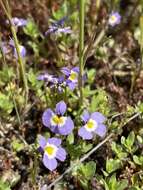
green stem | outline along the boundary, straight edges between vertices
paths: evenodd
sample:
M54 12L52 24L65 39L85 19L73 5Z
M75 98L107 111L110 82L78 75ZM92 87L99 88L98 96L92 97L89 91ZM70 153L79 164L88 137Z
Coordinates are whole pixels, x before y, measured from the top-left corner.
M5 6L2 0L0 0L0 3L9 21L11 26L11 30L13 37L14 42L18 57L18 61L19 65L20 75L24 85L25 91L25 101L27 105L28 95L28 85L26 76L25 67L20 53L19 44L17 37L15 28L11 20L11 13L9 5L8 0L6 0L6 4Z
M82 79L83 75L84 65L83 67L84 61L84 56L83 52L84 48L84 25L85 9L85 0L80 0L80 9L79 16L80 26L79 41L79 71L80 69L79 76L79 83L80 99L80 105L82 105L83 101L83 83Z
M10 80L9 71L8 74L9 84L11 97L13 101L13 102L17 117L19 125L21 126L22 123L20 117L17 105L15 98L14 92L13 92ZM1 48L2 47L1 40L1 35L0 37L0 50L2 54L2 58L4 66L7 67L8 70L8 67L6 63L5 55L2 49Z

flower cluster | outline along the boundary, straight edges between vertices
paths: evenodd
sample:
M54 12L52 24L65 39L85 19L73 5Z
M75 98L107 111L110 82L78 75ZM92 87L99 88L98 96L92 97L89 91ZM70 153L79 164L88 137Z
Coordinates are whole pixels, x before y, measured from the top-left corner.
M10 45L14 50L14 56L17 60L18 58L17 52L14 41L13 40L12 38L9 43ZM23 59L26 55L26 49L23 45L19 45L20 54Z
M12 38L7 45L5 42L2 42L1 44L1 48L4 54L5 54L9 53L9 49L12 48L14 57L17 59L18 59L17 51L15 45L14 41ZM26 55L26 51L27 52L25 47L23 45L19 45L20 54L23 59Z
M27 25L28 21L26 19L14 17L14 18L11 19L12 24L18 27L22 27ZM9 21L5 21L8 23L9 25Z
M7 54L8 53L10 48L12 48L14 57L17 59L18 59L17 51L15 45L13 38L12 40L11 38L8 44L7 44L4 42L2 42L1 47L4 54ZM12 24L16 27L16 33L18 28L19 27L23 27L27 25L28 21L26 19L14 17L11 19ZM23 58L25 57L27 52L25 47L23 45L19 45L19 49L21 57ZM9 24L9 20L6 20L6 23Z
M45 32L45 35L47 35L51 33L55 33L58 34L62 33L67 34L71 34L72 32L71 27L70 26L66 27L64 27L64 23L67 18L67 16L64 17L58 21L54 23L50 26L49 25L49 29Z
M79 67L74 67L74 68L70 70L69 68L65 67L64 67L60 70L65 74L66 78L66 83L68 87L72 90L76 89L75 88L78 84L79 69Z
M74 128L74 124L71 118L71 117L65 115L66 109L67 111L67 106L65 102L64 101L60 101L60 102L56 104L56 107L54 111L49 108L45 110L42 116L42 121L44 126L48 128L54 133L60 135L68 135L72 132ZM57 167L57 159L63 162L66 158L66 151L60 146L61 144L61 140L57 138L49 138L47 141L42 135L39 139L39 143L40 147L44 153L43 158L43 163L45 167L52 171ZM101 137L104 137L106 133L106 126L103 124L106 119L101 113L97 112L91 113L91 115L88 111L84 111L82 116L81 117L82 120L84 124L78 131L78 135L84 139L88 140L92 139L95 135L97 135Z
M70 90L74 90L78 84L79 71L79 67L75 67L71 69L67 68L68 67L63 67L61 70L61 72L66 76L62 76L58 77L51 75L47 73L43 74L41 74L36 78L39 80L43 80L48 84L50 84L51 89L52 87L56 87L57 88L59 92L63 92L63 88L67 87L66 86L70 88Z

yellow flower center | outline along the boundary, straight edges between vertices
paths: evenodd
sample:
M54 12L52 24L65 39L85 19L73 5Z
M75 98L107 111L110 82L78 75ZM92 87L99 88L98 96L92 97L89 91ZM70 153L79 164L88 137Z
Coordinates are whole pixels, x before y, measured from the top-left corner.
M51 118L51 124L54 126L58 126L56 125L60 126L63 126L65 124L66 118L66 117L55 115Z
M85 126L86 130L90 132L94 131L97 127L97 122L95 120L91 119L89 119L89 120Z
M116 20L116 18L113 14L110 18L112 22L115 22Z
M58 117L56 114L52 119L55 124L60 125L58 124L63 124L64 122L64 118L62 117Z
M94 128L94 124L95 126L94 121L90 120L89 120L87 124L87 128L91 129Z
M69 80L73 81L77 79L78 75L76 72L72 71L71 72L71 73L69 77Z
M47 143L46 147L44 149L45 154L47 154L48 158L51 159L55 158L56 154L56 153L58 149L54 144L51 144Z
M45 147L45 151L48 155L52 156L53 155L55 151L54 147L53 147L49 145Z

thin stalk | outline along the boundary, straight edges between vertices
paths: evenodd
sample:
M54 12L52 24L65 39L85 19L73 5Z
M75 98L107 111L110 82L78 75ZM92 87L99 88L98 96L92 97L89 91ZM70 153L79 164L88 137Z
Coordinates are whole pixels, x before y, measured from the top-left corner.
M22 80L24 85L25 93L26 97L25 95L25 101L27 105L28 95L28 85L26 76L25 67L20 53L19 44L16 33L16 30L11 20L11 13L9 5L8 0L6 0L6 4L5 6L2 0L0 0L0 3L9 21L11 26L11 30L13 37L14 42L17 53L19 66L20 74Z
M104 38L107 28L107 26L105 26L105 29L104 27L98 35L96 39L95 36L96 38L96 32L94 31L93 35L90 40L89 44L87 48L84 52L84 61L83 65L85 66L87 60L90 55L90 52L93 47L95 47L96 48L102 40Z
M38 162L37 158L38 156L36 152L34 154L34 158L33 167L31 169L31 175L33 184L36 184L36 178L37 174Z
M79 41L79 71L80 69L79 74L79 83L80 99L80 105L82 105L83 101L83 79L82 81L84 66L84 56L83 52L84 48L84 25L85 9L85 0L80 0L80 5L79 18L80 26Z
M9 71L8 74L9 84L10 90L10 94L13 101L14 106L16 113L19 125L21 126L22 123L20 117L18 110L17 104L15 100L15 95L14 95L10 81ZM8 68L6 62L5 55L2 48L1 47L2 47L1 40L1 35L0 37L0 50L2 54L2 57L4 65Z
M140 45L141 59L141 63L140 70L143 69L143 14L140 18L140 30L141 32Z
M140 19L139 22L141 35L140 40L140 52L141 56L140 54L141 59L141 63L138 72L135 68L134 70L131 82L131 84L129 96L131 96L133 92L135 84L137 78L140 74L140 73L143 68L143 14L141 17L140 15Z

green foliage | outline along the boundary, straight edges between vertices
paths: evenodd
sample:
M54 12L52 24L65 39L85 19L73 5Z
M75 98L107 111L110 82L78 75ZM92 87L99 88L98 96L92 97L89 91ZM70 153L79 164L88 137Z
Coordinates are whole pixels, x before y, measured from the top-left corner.
M36 24L33 20L29 20L28 23L23 29L26 35L30 36L32 39L37 39L40 35L39 29L38 28Z
M73 175L77 177L82 186L84 190L87 190L91 189L90 186L89 182L91 182L95 174L96 170L96 163L92 161L89 162L85 164L80 164L77 168L76 166L76 171L75 169Z
M13 139L12 142L12 147L14 151L19 152L24 149L25 145L19 140L17 139Z
M132 187L128 189L131 190L143 190L138 187Z
M143 156L138 156L134 155L133 158L134 162L138 165L143 166Z
M14 107L12 100L11 101L10 95L6 94L4 94L0 92L0 110L2 110L4 114L10 114L12 111Z
M7 182L3 182L0 178L0 190L11 190L10 186Z
M28 73L28 80L30 83L30 87L34 90L36 91L40 89L43 83L42 81L38 81L37 78L37 73L35 73L31 68Z
M136 107L136 111L139 113L143 114L143 103L139 101Z
M107 159L106 162L106 170L108 173L109 174L115 171L121 167L121 161L118 159L114 159L110 158L112 159Z
M111 145L112 151L114 151L117 156L120 160L124 160L127 156L127 153L123 151L123 150L122 146L117 144L114 142L113 141Z
M37 56L38 58L39 54L39 46L37 45L40 45L36 43L31 41L27 41L29 42L27 44L33 49L35 56Z
M83 141L82 141L78 144L74 145L76 144L73 144L73 136L70 136L68 137L66 143L67 141L67 147L68 153L69 153L72 160L75 160L81 157L81 155L89 151L93 146L91 143L87 143Z
M3 86L5 86L5 84L12 80L14 77L15 79L15 76L14 71L12 67L4 66L2 70L0 72L0 77L1 81L0 79L0 84L1 88Z
M70 145L74 143L74 134L72 133L68 135L67 139L67 143Z
M125 179L124 179L117 181L116 176L114 173L111 177L106 180L102 180L105 188L105 190L125 190L126 189L128 185L128 181Z
M83 176L88 180L90 180L94 177L96 169L96 163L92 161L89 162L84 165L84 164L81 165L80 170L80 171L82 175Z
M103 90L102 89L98 89L95 91L95 95L92 97L90 106L90 110L91 112L98 111L106 115L108 115L110 111L110 105L109 107L108 97L107 93Z
M103 46L104 47L98 47L96 50L95 55L96 59L101 60L108 60L108 56L109 56L107 52L107 47Z
M96 74L96 70L95 69L91 69L87 71L87 75L88 81L89 84L93 84L93 83L95 79Z
M127 150L129 153L133 153L136 149L136 148L137 147L133 146L135 141L135 135L133 131L131 131L127 138L126 140L126 138L122 136L121 138L121 142Z
M92 96L95 94L96 90L92 90L91 91L90 86L85 86L85 89L84 87L83 92L84 98Z
M67 15L68 11L68 5L67 1L65 1L60 8L61 9L57 9L59 10L55 12L53 10L53 17L58 20L59 20L66 15Z

